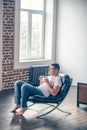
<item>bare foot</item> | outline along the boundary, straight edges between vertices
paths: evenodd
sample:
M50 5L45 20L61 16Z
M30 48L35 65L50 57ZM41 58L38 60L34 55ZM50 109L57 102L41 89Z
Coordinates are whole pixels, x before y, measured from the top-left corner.
M23 113L28 109L26 108L20 108L20 110L15 114L19 116L22 115L23 115Z
M14 113L14 111L15 113L17 109L21 107L20 106L19 104L16 104L12 110L10 112Z

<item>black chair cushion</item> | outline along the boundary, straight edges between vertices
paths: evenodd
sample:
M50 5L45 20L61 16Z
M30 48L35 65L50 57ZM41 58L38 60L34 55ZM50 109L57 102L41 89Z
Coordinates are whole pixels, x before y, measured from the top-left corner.
M62 82L62 86L60 90L60 95L61 93L62 98L64 98L68 92L68 91L70 87L70 85L72 81L72 79L69 79L71 78L67 75L63 75L65 76L61 77Z
M30 101L34 103L59 103L60 104L67 94L71 84L72 80L73 79L69 79L71 78L67 75L63 75L62 77L61 75L62 85L60 91L56 96L49 96L49 97L34 95L36 96L30 97L29 96L28 101Z

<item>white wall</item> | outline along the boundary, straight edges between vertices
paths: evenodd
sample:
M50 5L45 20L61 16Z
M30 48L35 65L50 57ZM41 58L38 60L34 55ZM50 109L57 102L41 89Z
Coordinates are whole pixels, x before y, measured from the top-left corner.
M76 85L78 81L79 82L83 82L87 83L87 48L87 0L58 0L58 6L57 29L57 56L56 60L61 66L61 70L62 72L70 74L73 79L73 85Z

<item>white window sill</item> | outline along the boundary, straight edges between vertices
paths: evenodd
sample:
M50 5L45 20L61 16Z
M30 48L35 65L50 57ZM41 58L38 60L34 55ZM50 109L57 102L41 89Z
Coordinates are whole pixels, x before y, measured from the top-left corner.
M15 62L14 67L14 69L19 69L28 68L32 66L33 65L49 65L53 62L55 61L51 60L45 59L40 59L38 60L28 60L19 62Z

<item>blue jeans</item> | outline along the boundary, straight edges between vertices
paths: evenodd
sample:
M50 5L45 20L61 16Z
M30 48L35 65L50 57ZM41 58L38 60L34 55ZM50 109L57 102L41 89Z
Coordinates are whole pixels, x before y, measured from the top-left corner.
M37 88L39 87L35 87L30 84L26 83L22 81L19 80L15 82L14 89L14 96L15 104L17 104L21 105L22 108L27 108L27 101L29 96L38 95L43 96L43 93Z

